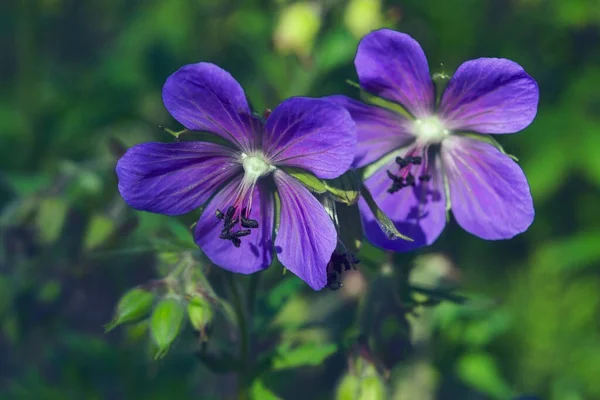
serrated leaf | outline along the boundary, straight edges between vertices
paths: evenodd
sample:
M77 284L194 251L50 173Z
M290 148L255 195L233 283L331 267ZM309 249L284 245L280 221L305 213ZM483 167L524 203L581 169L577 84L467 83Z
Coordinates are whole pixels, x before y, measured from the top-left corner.
M312 192L320 194L325 193L327 189L326 183L322 180L318 178L313 174L306 170L299 168L289 167L285 167L281 169L298 180L306 187Z
M64 225L68 210L68 205L66 201L57 197L50 197L40 200L37 216L37 225L42 241L46 243L52 243L57 239L61 232Z
M326 359L337 351L337 345L329 343L328 344L306 343L292 349L288 349L287 346L280 346L279 353L273 361L272 369L277 370L300 367L301 366L316 366L321 364Z
M409 241L413 241L413 239L403 235L399 232L391 220L379 207L376 203L371 194L364 184L361 187L361 194L364 199L375 217L380 227L387 237L392 240L397 239L401 239Z

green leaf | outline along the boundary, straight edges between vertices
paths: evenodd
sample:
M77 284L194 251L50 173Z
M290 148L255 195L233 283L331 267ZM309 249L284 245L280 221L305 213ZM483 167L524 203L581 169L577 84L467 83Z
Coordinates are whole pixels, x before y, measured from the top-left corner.
M250 390L252 400L279 400L282 399L275 394L265 386L262 380L256 379L253 384Z
M46 243L52 243L58 238L64 225L68 210L68 205L65 200L57 197L49 197L41 200L39 205L39 209L37 215L37 226L39 230L41 239Z
M337 178L324 181L325 187L328 192L333 195L336 201L349 205L357 203L360 196L360 182L356 173L354 170L350 170Z
M337 351L337 345L333 344L306 343L292 349L288 349L288 346L283 345L278 348L278 355L273 361L272 370L279 370L304 366L316 366L321 364L326 359Z
M91 219L87 227L84 237L84 249L89 251L103 244L111 235L115 230L116 227L114 221L110 218L104 215L96 214Z
M282 169L287 173L297 179L306 187L312 192L321 194L327 192L327 187L325 182L318 178L313 174L305 170L300 168L290 167L283 167Z
M413 241L413 239L403 235L397 230L393 223L389 218L379 207L376 203L371 194L364 184L362 184L361 189L361 194L364 199L375 217L380 227L389 239L401 239L409 241Z

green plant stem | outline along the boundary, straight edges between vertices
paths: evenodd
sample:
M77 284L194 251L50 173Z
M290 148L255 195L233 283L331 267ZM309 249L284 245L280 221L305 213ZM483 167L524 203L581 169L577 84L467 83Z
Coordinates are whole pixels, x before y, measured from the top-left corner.
M238 323L240 338L240 356L239 354L240 366L238 372L238 400L249 400L248 388L249 384L248 380L249 354L249 336L245 308L237 286L232 274L226 274L226 280L231 294L231 298L236 315Z

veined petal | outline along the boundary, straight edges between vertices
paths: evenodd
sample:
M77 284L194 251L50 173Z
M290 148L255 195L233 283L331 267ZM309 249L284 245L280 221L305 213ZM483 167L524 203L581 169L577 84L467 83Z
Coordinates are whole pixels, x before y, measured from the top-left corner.
M356 125L357 143L353 167L359 168L369 164L379 159L385 155L407 144L415 138L408 131L406 127L409 122L407 118L401 115L377 106L371 106L342 95L332 95L322 99L333 102L342 106L348 110Z
M507 59L481 58L463 63L458 69L450 80L443 94L440 105L440 112L445 122L446 128L453 130L465 130L491 134L501 134L518 132L528 126L533 120L537 112L539 96L539 90L536 81L524 71L522 67L516 63Z
M381 228L363 198L359 202L365 234L368 240L375 245L382 248L395 251L404 252L432 244L440 235L446 223L445 200L445 195L443 179L440 169L440 162L438 158L427 173L431 175L431 180L427 182L417 180L414 187L405 187L394 193L387 193L393 182L388 176L387 171L394 173L395 164L385 165L364 182L376 202L382 210L393 222L400 233L411 238L413 242L402 240L389 240ZM414 166L414 175L418 169Z
M223 184L242 171L241 164L235 160L235 151L217 144L204 142L152 143L139 144L129 149L117 163L116 170L119 181L118 188L123 198L130 206L139 210L169 215L177 215L189 212L201 206Z
M240 179L236 179L221 190L209 203L204 210L195 228L194 236L197 244L212 262L221 267L233 272L248 274L268 268L272 260L273 243L272 239L274 219L274 206L273 193L259 181L254 190L252 197L252 206L249 218L258 221L258 227L251 230L251 234L240 238L241 244L239 248L235 247L231 241L219 237L224 227L224 222L216 216L217 209L224 212L233 204L236 191L242 183ZM243 228L238 224L230 230L234 232Z
M280 224L275 242L277 257L284 266L303 280L314 290L319 290L326 286L327 280L326 267L337 244L337 234L333 223L321 204L317 200L303 185L294 178L279 170L273 174L281 201L281 211Z
M419 43L406 34L387 29L381 29L366 35L359 43L355 61L355 65L361 87L367 91L387 99L401 104L416 117L422 117L430 115L433 110L435 99L435 90L432 82L426 57Z
M211 63L198 63L184 66L170 76L163 87L163 101L167 109L175 119L188 129L196 131L205 131L215 134L246 151L252 148L256 131L261 128L259 122L253 117L244 92L239 83L226 71Z
M297 167L308 170L320 178L328 179L338 177L349 169L353 161L356 143L355 125L349 113L342 107L325 100L299 97L295 97L284 101L275 109L267 119L263 141L263 148L268 159L275 165Z
M535 212L529 186L522 170L514 161L491 145L477 140L452 135L442 144L442 157L445 170L449 179L452 210L457 222L467 231L484 239L492 240L499 239L508 239L526 230L533 221Z

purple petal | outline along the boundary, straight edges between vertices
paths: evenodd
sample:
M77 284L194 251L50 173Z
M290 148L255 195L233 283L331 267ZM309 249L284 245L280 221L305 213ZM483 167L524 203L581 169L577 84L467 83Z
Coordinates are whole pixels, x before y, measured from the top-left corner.
M116 170L119 181L118 188L123 198L130 206L139 210L169 215L177 215L189 212L201 206L223 184L242 171L240 163L236 161L234 151L218 144L202 142L177 142L175 143L143 143L130 148L117 163Z
M476 140L453 135L443 143L442 152L444 167L449 180L452 211L459 225L469 232L484 239L490 240L511 238L527 229L533 221L535 212L529 186L521 168L511 159L489 144Z
M448 129L473 131L481 133L497 134L512 133L522 130L532 122L537 112L539 96L539 90L536 81L526 73L522 67L516 63L505 59L481 58L476 60L467 61L461 65L450 80L441 99L440 111Z
M355 64L361 87L374 94L401 104L416 117L423 117L431 114L434 105L435 97L434 85L431 79L426 57L419 43L406 34L387 29L381 29L365 36L359 43L355 60Z
M391 240L384 234L364 200L360 200L359 205L363 221L363 226L368 240L375 245L382 248L395 251L404 252L432 244L442 232L446 222L445 199L443 179L439 169L439 160L435 160L438 167L429 169L428 173L432 175L432 179L427 182L417 181L416 186L403 188L392 194L387 192L393 183L387 174L387 170L395 174L397 170L397 165L387 165L381 168L365 181L366 185L376 202L382 210L394 223L399 232L411 238L413 242L406 241L401 239ZM412 173L416 176L421 174L420 170L424 165L419 167L413 166Z
M339 95L335 95L322 98L324 99L333 102L342 106L348 110L356 125L357 141L357 146L353 166L358 169L375 161L394 150L404 146L415 138L405 129L408 122L406 117L380 107L368 105L345 96Z
M258 221L258 228L251 229L250 235L241 238L241 246L237 249L231 241L219 237L224 226L224 221L216 217L217 209L225 213L235 200L235 192L241 184L241 179L236 179L221 190L210 202L204 210L196 226L194 235L196 243L213 263L223 268L233 272L248 274L268 268L271 263L273 246L272 237L274 218L274 209L273 194L261 182L255 187L252 199L252 206L249 218ZM230 231L234 232L243 228L238 224Z
M321 204L317 200L302 184L278 169L274 174L275 181L281 201L281 213L280 224L275 242L278 259L284 266L303 280L314 290L319 290L326 286L327 280L326 267L336 246L337 240L337 234L333 223Z
M284 101L276 108L267 119L263 141L263 148L268 158L276 165L299 167L310 171L320 178L328 179L338 177L349 169L353 160L356 143L355 125L349 113L342 107L325 100L308 98L296 97Z
M188 129L196 131L206 131L217 135L230 142L243 150L251 150L255 133L260 127L258 121L253 117L242 87L229 73L214 64L206 63L198 63L184 66L170 76L163 87L163 101L165 106L174 118Z

